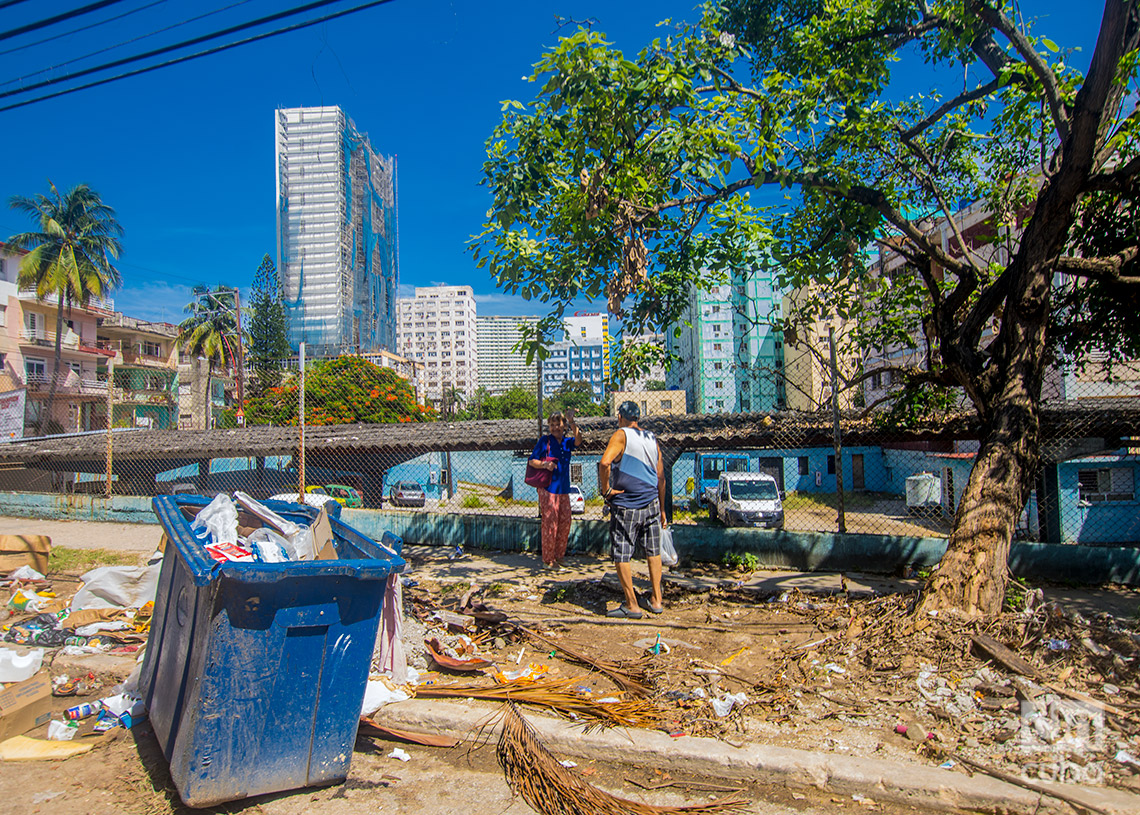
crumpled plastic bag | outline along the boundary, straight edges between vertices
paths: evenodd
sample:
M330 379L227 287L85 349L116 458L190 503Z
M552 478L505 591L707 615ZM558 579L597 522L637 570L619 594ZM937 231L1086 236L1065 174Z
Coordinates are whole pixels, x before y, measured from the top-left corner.
M246 539L246 546L253 551L256 559L261 562L271 563L297 560L295 548L289 540L266 526L253 531Z
M82 576L83 585L71 600L71 610L110 608L137 608L155 599L161 566L161 562L143 567L110 566L93 569Z
M711 699L710 702L717 717L723 717L728 715L732 710L734 706L745 707L748 703L747 696L742 692L734 694L723 693L720 697Z
M361 716L369 716L385 705L409 699L409 695L401 689L393 687L393 683L382 679L378 680L369 679L365 691L361 712Z
M237 543L238 537L238 518L236 506L227 494L219 494L208 505L198 512L190 526L192 530L206 529L210 534L212 543Z

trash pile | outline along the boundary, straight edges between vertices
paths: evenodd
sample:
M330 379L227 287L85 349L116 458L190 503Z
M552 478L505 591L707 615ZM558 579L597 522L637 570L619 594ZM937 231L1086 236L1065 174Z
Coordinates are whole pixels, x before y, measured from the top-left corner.
M669 590L669 616L637 623L650 636L614 638L607 622L590 615L552 619L550 603L604 607L605 581L560 582L546 592L524 583L500 588L502 611L479 602L479 589L465 582L450 585L426 580L410 587L409 620L420 623L425 664L436 672L402 688L406 694L432 698L475 698L541 707L585 723L654 727L672 735L712 736L738 745L749 741L868 755L911 755L937 766L1018 779L1140 789L1140 621L1104 615L1088 618L1031 594L1023 605L985 626L913 614L917 594L806 594L794 589L758 594L730 581L715 589ZM678 639L670 629L690 629Z
M190 527L205 550L216 561L273 563L313 560L321 556L322 544L331 537L331 531L321 536L320 526L328 527L326 510L322 508L321 515L309 526L302 526L284 518L243 492L235 491L232 499L228 494L219 494L206 507L196 511Z

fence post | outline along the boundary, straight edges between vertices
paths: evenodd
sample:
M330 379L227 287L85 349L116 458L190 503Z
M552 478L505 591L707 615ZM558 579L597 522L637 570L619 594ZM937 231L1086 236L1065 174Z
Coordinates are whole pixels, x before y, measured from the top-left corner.
M112 495L113 463L113 397L114 365L113 359L108 359L107 386L107 425L106 448L106 473L105 496L110 499Z
M299 432L299 464L298 503L305 504L305 485L306 481L305 466L305 350L305 342L299 344L299 414L298 418Z
M831 381L833 416L833 439L835 463L837 510L837 531L842 534L846 532L845 513L843 489L843 470L839 399L837 355L834 334L834 324L829 326L830 361L831 365Z

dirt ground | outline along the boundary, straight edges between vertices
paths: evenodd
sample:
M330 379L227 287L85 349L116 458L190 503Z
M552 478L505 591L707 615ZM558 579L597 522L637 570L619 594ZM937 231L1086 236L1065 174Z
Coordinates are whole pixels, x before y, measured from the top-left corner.
M915 582L848 575L732 572L711 566L671 573L666 584L666 613L616 625L599 615L620 599L610 564L596 558L570 557L567 572L544 572L533 555L482 553L451 561L438 547L407 547L405 642L418 669L432 671L421 643L424 634L453 638L454 633L431 628L430 615L441 608L459 611L462 599L505 613L508 623L482 624L473 632L474 650L496 666L468 677L440 671L428 676L438 686L460 681L493 686L490 673L536 665L546 667L544 678L590 687L595 698L619 695L613 681L559 652L558 645L593 660L641 664L654 689L646 702L655 710L652 726L671 732L718 738L732 744L756 743L965 769L967 760L1027 778L1140 789L1140 683L1140 591L1119 587L1098 591L1049 586L985 631L909 615ZM474 794L484 810L510 813L530 810L511 796L489 748L469 758L465 750L402 745L414 758L405 764L387 757L394 743L360 737L348 785L289 793L218 807L217 812L320 813L467 811ZM0 810L70 815L93 812L151 814L181 811L153 737L145 724L88 754L65 762L9 764L0 773ZM49 533L57 545L149 554L157 543L158 526L0 520L0 532ZM626 797L664 805L709 800L701 789L645 791L630 781L655 782L648 771L601 767L590 780ZM871 806L814 792L751 788L763 812L820 811ZM1035 676L1019 675L979 650L970 637L988 633L1028 661ZM130 669L131 660L92 662L105 690ZM710 701L728 694L744 694L743 703L721 717ZM517 624L542 632L556 647L519 633ZM61 590L73 591L78 574L56 574ZM642 563L635 568L639 593L648 588ZM60 710L80 699L60 699Z

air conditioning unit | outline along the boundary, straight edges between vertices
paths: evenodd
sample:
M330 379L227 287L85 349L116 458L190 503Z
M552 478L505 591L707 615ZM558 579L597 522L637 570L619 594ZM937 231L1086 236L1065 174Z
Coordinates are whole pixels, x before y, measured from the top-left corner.
M907 478L905 484L907 511L913 513L921 510L934 509L940 507L942 499L942 487L941 480L932 473L927 472L913 475Z

